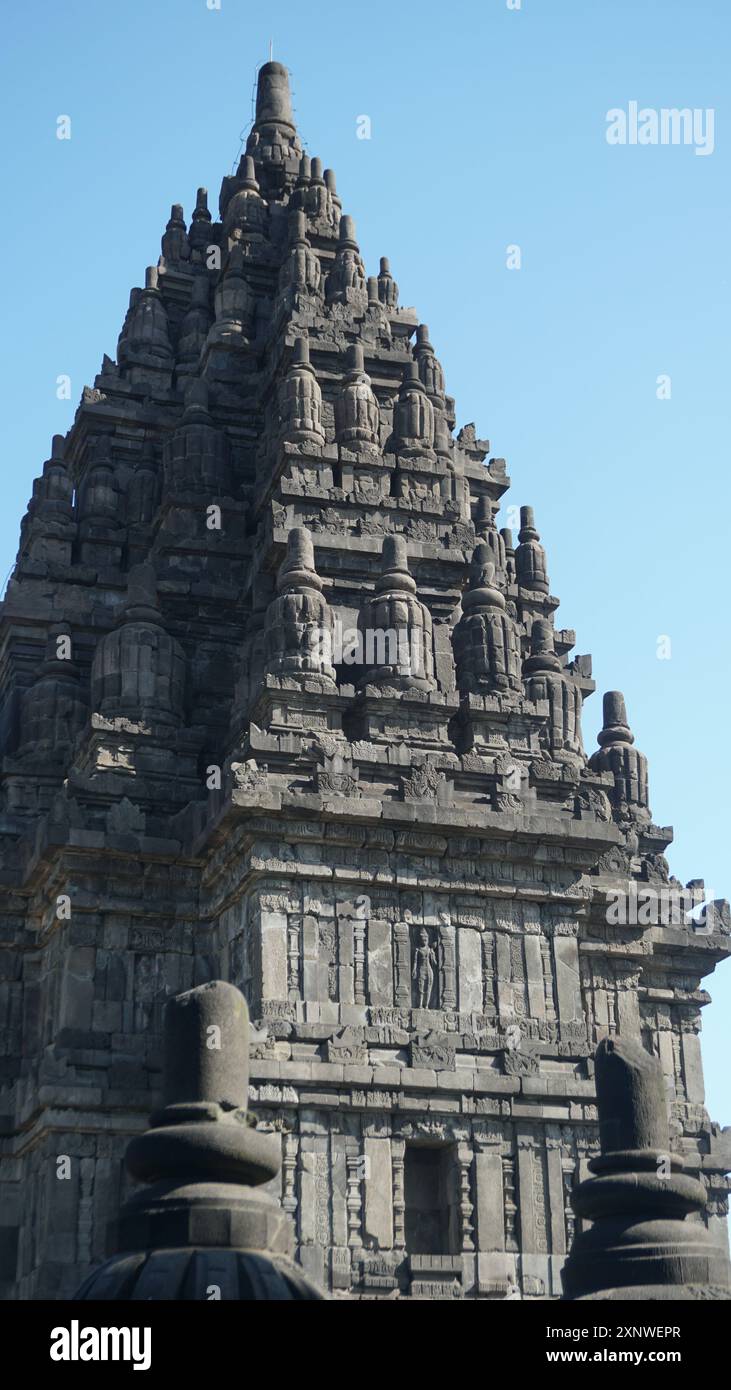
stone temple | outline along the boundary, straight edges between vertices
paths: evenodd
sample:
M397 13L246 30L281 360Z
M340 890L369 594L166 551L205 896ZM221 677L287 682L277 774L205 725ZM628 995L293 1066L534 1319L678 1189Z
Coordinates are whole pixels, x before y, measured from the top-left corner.
M116 351L84 393L69 435L55 438L23 520L17 561L0 614L0 1037L0 1287L4 1298L67 1298L108 1254L108 1227L133 1189L121 1158L160 1102L162 1012L169 997L220 978L243 991L253 1023L249 1104L282 1165L267 1187L295 1224L298 1260L308 1281L346 1297L557 1298L575 1221L569 1197L599 1150L593 1055L602 1037L620 1034L659 1059L670 1098L670 1143L706 1197L700 1220L723 1247L731 1142L706 1115L699 1041L702 979L731 952L728 904L709 905L700 924L686 912L688 895L704 898L700 879L683 890L663 857L672 835L650 817L646 758L636 749L621 694L607 694L598 751L582 746L581 705L595 687L572 630L557 628L547 560L531 507L522 508L519 535L500 527L499 508L510 479L470 424L460 428L427 327L400 300L387 260L369 277L331 172L304 153L293 120L286 68L270 62L259 73L256 118L236 175L223 179L216 221L200 188L189 224L176 203L143 288L133 289Z

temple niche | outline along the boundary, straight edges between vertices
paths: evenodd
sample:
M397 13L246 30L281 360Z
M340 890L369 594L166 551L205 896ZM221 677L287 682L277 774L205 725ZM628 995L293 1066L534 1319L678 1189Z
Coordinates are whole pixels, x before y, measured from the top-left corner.
M0 620L0 957L1 1020L0 1293L5 1299L68 1298L108 1255L127 1145L150 1151L163 1124L163 1013L169 1000L245 997L251 1021L248 1090L242 1051L230 1075L238 1115L249 1105L258 1128L238 1137L239 1185L252 1184L247 1154L270 1154L255 1170L287 1245L281 1276L288 1288L358 1299L556 1299L600 1143L594 1058L604 1039L640 1046L668 1090L670 1142L693 1179L693 1213L714 1250L725 1243L730 1143L705 1110L700 1034L706 976L731 953L729 905L712 903L703 922L632 918L638 893L663 902L704 886L679 884L666 857L673 831L652 817L648 769L619 690L607 692L598 750L584 749L581 711L595 690L590 659L558 620L548 550L571 536L541 537L532 507L521 506L518 534L503 525L508 469L471 422L460 426L436 341L416 310L402 303L388 257L368 266L332 170L301 148L284 65L271 61L259 71L255 120L235 172L223 178L218 204L192 182L188 204L171 188L159 259L132 291L116 348L80 401L72 427L39 466ZM213 1104L207 1090L178 1076L180 1103ZM225 1111L211 1162L237 1126ZM70 1160L70 1182L56 1183L58 1154ZM187 1183L185 1144L175 1160Z

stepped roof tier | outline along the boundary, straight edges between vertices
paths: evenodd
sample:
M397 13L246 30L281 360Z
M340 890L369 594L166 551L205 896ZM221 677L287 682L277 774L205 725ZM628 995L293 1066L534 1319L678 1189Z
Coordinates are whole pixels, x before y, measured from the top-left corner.
M704 1223L722 1243L730 1145L705 1112L699 1038L702 980L731 950L728 904L713 903L700 930L686 909L704 886L677 883L664 856L673 834L650 815L647 761L635 745L622 695L608 693L599 750L587 754L580 729L583 701L594 692L590 657L575 653L575 632L557 625L549 555L528 505L515 539L498 514L511 480L471 423L461 428L428 327L400 299L388 259L365 266L353 217L342 209L333 173L301 149L284 66L269 62L259 72L256 117L236 174L223 178L216 221L204 189L171 210L158 259L132 291L118 341L35 482L0 620L0 944L8 965L0 984L6 1039L2 1072L0 1198L10 1216L0 1252L0 1288L8 1297L68 1297L100 1259L129 1135L142 1131L160 1088L162 1008L167 998L218 977L244 992L258 1035L251 1057L251 1107L281 1146L281 1203L296 1225L298 1258L316 1284L360 1297L556 1297L574 1226L569 1192L598 1146L592 1057L603 1035L625 1033L660 1059L671 1099L671 1141L705 1191ZM71 1182L55 1182L56 1155L70 1156Z

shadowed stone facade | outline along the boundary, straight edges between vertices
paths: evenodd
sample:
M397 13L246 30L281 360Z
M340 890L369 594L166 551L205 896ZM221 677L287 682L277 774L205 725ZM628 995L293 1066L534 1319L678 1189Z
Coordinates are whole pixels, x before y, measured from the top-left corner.
M621 695L607 695L599 752L588 758L581 737L581 703L593 690L590 657L573 654L575 633L556 626L546 553L529 506L516 538L495 520L510 480L470 424L460 430L428 330L400 300L388 260L369 278L331 173L304 154L293 122L286 69L271 62L260 73L256 120L236 175L223 179L217 222L200 189L189 227L176 204L163 236L161 261L132 293L114 361L106 356L65 440L56 437L22 523L19 556L0 615L0 1038L0 1288L6 1298L68 1297L107 1254L107 1226L129 1193L122 1154L160 1103L162 1008L169 997L220 977L245 993L256 1032L251 1051L251 1106L279 1149L282 1172L266 1185L295 1223L298 1257L308 1276L334 1291L368 1297L557 1297L575 1223L569 1195L599 1147L593 1075L594 1048L609 1033L640 1041L661 1063L670 1101L671 1143L705 1191L704 1222L721 1245L731 1144L705 1114L700 1048L701 979L731 952L728 904L709 907L703 931L663 907L680 889L663 857L672 833L650 818L646 760L635 746Z

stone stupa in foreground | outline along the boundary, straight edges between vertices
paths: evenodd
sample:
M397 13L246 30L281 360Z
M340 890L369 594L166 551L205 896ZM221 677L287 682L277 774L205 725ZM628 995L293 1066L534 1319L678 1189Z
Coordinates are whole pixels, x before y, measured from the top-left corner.
M669 1091L673 1148L704 1189L703 1221L721 1245L731 1146L705 1114L699 1038L702 978L730 953L728 905L713 904L702 930L666 906L680 890L663 857L672 835L649 815L646 758L635 748L621 695L608 695L599 751L588 759L580 737L582 700L594 690L589 657L572 655L575 633L555 626L546 555L529 506L517 538L495 520L509 478L469 424L455 436L455 407L427 329L399 300L387 260L369 278L331 173L301 151L284 67L270 62L260 71L256 119L236 175L224 178L216 222L200 189L189 225L176 204L162 239L162 259L132 294L114 360L106 356L66 438L56 438L22 523L19 556L0 615L2 1020L0 1291L8 1298L68 1297L107 1253L107 1226L119 1209L125 1146L159 1104L162 1008L168 997L219 976L243 990L259 1035L251 1061L251 1103L282 1158L272 1189L295 1224L300 1263L317 1284L367 1297L555 1297L575 1226L569 1195L598 1147L592 1056L602 1035L621 1033L660 1059ZM638 892L662 912L619 920L607 905Z

